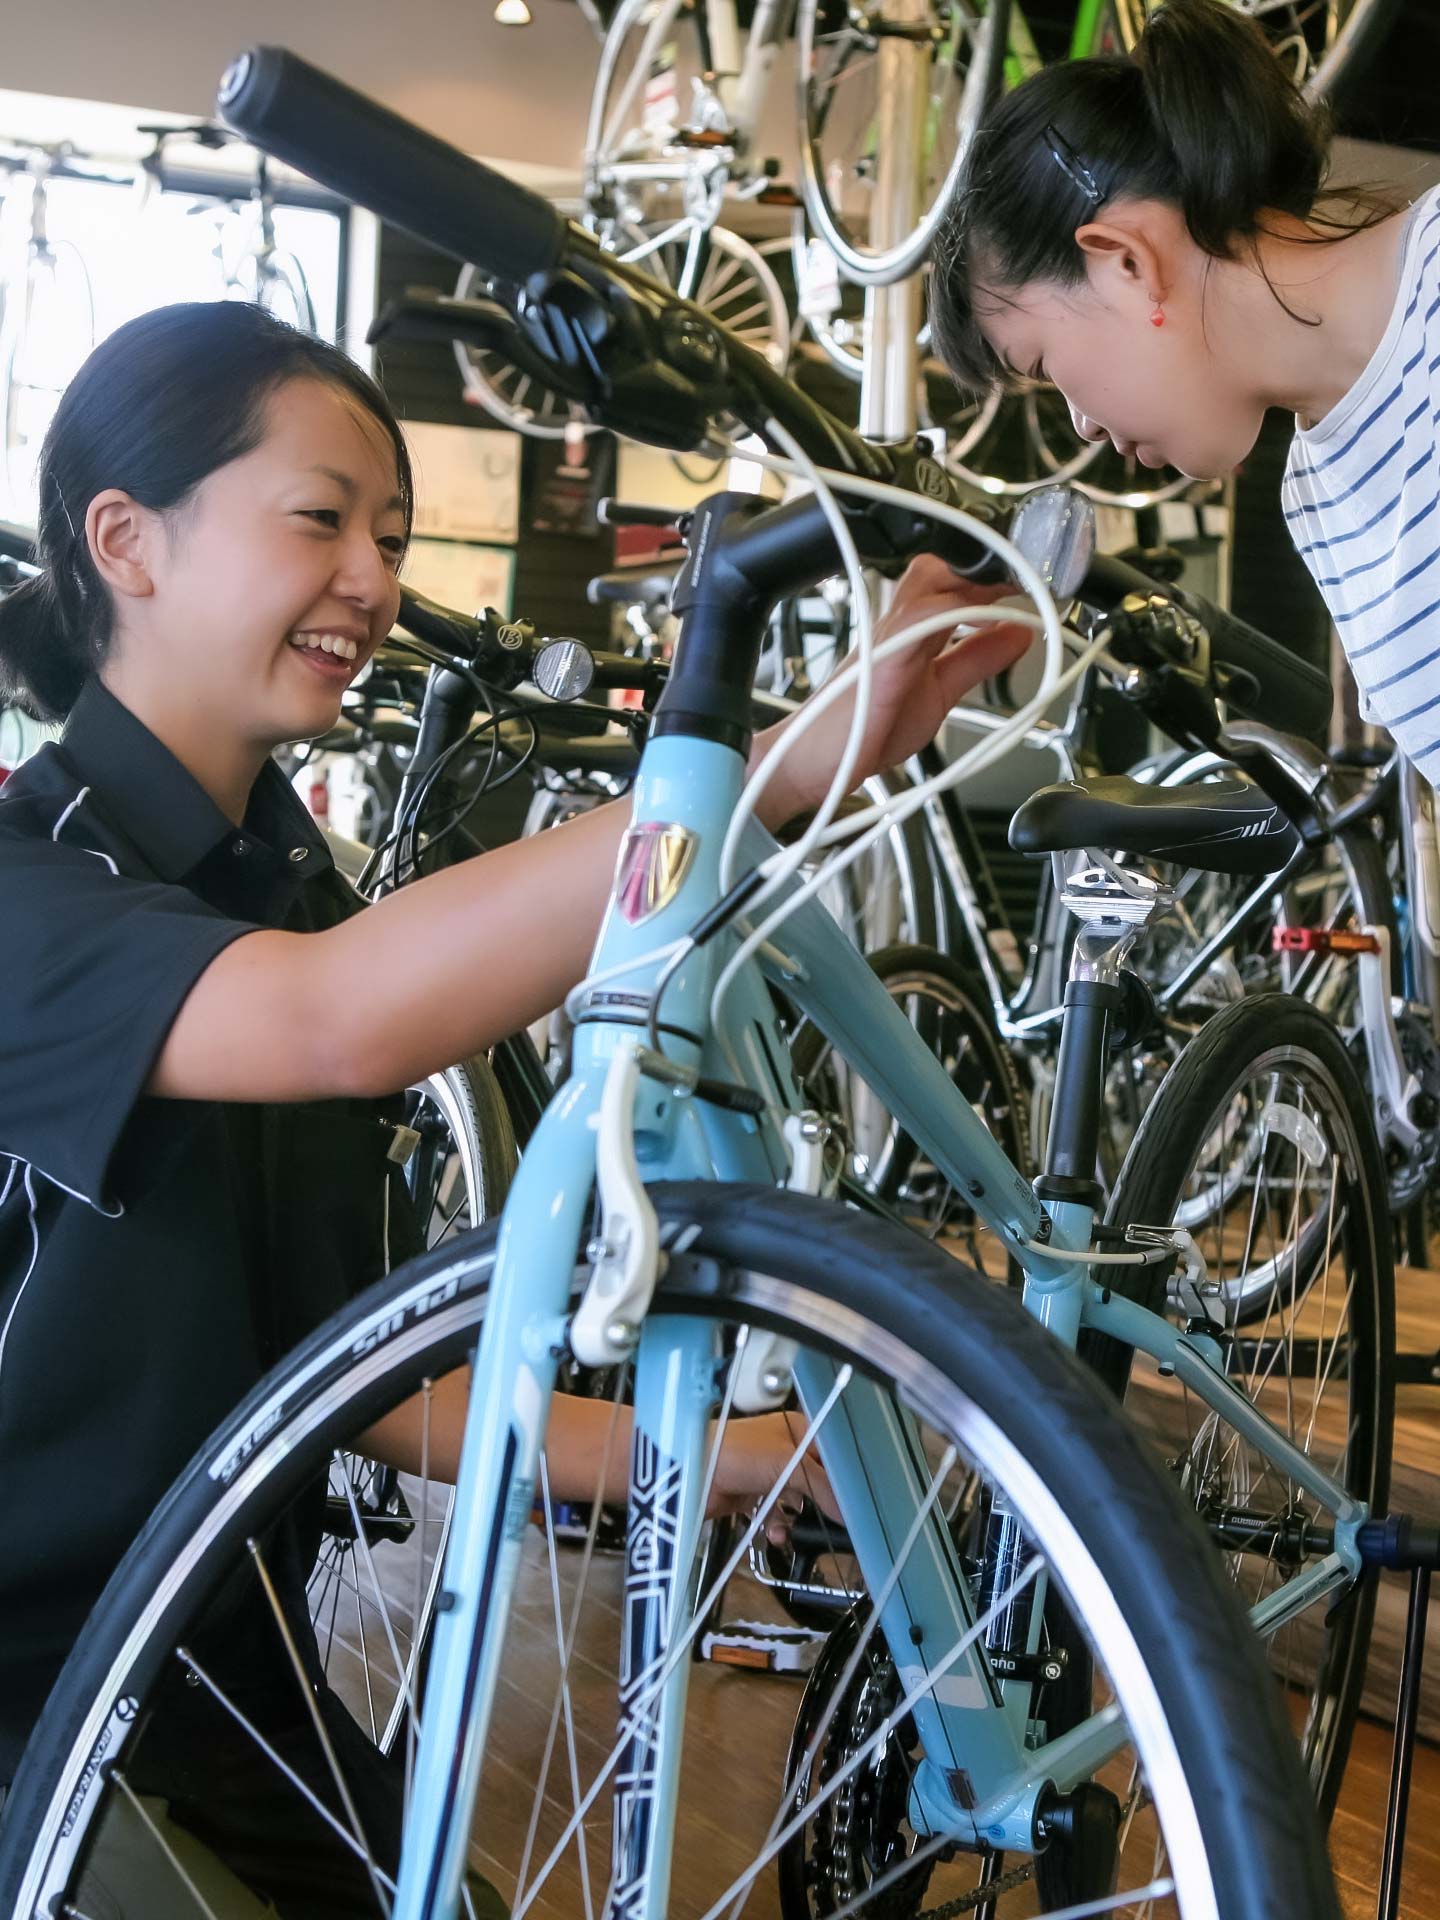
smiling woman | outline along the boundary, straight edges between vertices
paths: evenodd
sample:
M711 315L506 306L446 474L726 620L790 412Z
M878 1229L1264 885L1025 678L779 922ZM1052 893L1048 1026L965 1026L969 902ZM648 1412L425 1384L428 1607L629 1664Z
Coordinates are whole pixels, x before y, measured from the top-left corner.
M217 302L162 307L121 327L94 352L65 394L45 441L36 546L42 570L36 581L8 597L0 614L0 694L40 719L63 719L84 685L116 652L130 657L127 670L160 680L176 646L188 649L181 685L190 684L195 643L224 608L226 619L259 628L270 616L269 594L280 589L270 551L256 573L256 479L271 488L268 514L292 516L297 542L308 532L320 546L341 537L368 469L370 517L383 511L386 561L392 572L405 548L413 510L413 482L405 444L382 393L369 376L337 348L281 325L248 304ZM335 465L315 464L316 427L336 449ZM215 672L229 670L231 648L216 648ZM357 622L353 612L337 624L346 631Z
M165 308L119 330L97 350L60 401L41 461L39 580L0 604L0 687L65 730L11 775L0 794L0 877L7 974L0 1042L0 1483L7 1489L6 1552L0 1559L0 1790L107 1578L195 1449L287 1350L418 1244L404 1184L403 1089L471 1056L560 1003L583 973L607 899L625 811L616 807L426 877L368 908L335 870L326 841L271 757L278 744L323 734L393 621L413 499L404 442L384 395L339 352L244 305ZM876 668L856 778L910 756L967 689L1012 659L1030 633L996 626L952 649L943 633ZM242 1861L264 1792L188 1688L176 1687L154 1796L221 1861ZM288 1845L238 1871L289 1919L322 1881L353 1912L354 1858L303 1818ZM366 1443L389 1466L452 1460L467 1397L459 1374L391 1413ZM815 805L829 786L851 725L840 701L799 742L756 809L771 826ZM282 1753L297 1737L272 1617L240 1615L230 1645L246 1667L247 1709ZM793 1443L780 1415L732 1426L711 1493L719 1509L769 1487ZM590 1497L604 1406L561 1396L546 1443L555 1497ZM278 1604L310 1669L320 1665L304 1589L320 1525L305 1501L278 1545ZM913 564L889 617L894 626L986 596L934 560ZM91 1856L83 1909L150 1919L163 1904L110 1897L123 1837L107 1831ZM362 1740L367 1826L397 1834L404 1784ZM318 1708L339 1727L345 1714L316 1678Z

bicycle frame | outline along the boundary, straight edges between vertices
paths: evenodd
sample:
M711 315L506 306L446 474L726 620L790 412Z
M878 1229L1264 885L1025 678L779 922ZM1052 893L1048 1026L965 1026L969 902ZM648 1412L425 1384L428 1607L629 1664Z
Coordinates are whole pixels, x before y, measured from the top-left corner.
M632 925L617 889L598 940L594 970L634 969L588 990L576 1030L573 1075L551 1104L522 1163L503 1214L491 1298L477 1355L444 1585L452 1601L437 1625L396 1920L454 1912L489 1714L499 1678L502 1636L486 1629L508 1606L531 1513L540 1454L594 1182L601 1100L618 1049L632 1045L659 965L648 957L683 935L720 896L718 852L744 776L740 755L709 741L665 735L647 744L635 789L631 829L687 835L690 868L660 909ZM1365 1508L1271 1427L1222 1373L1216 1345L1108 1293L1087 1268L1034 1250L1048 1223L1040 1204L833 920L812 900L783 925L766 969L868 1082L1024 1267L1026 1308L1067 1342L1094 1326L1155 1357L1335 1515L1335 1549L1271 1594L1253 1614L1260 1631L1272 1631L1359 1570L1353 1537ZM621 1758L615 1766L615 1910L656 1920L666 1911L670 1843L678 1792L678 1739L690 1664L683 1656L717 1362L709 1323L682 1321L644 1327L636 1351L631 1533L669 1544L626 1570ZM775 1014L759 968L742 972L727 1000L722 1032L710 1029L709 1005L723 940L694 950L667 985L662 1031L669 1060L729 1079L728 1047L773 1109L756 1117L721 1110L646 1076L634 1104L634 1152L643 1179L785 1180L788 1152L775 1116L799 1106ZM981 1616L941 1520L923 1512L909 1417L877 1388L850 1383L843 1422L825 1425L817 1439L869 1591L891 1586L880 1625L906 1687L924 1675L917 1646L951 1649ZM977 1643L964 1666L951 1667L943 1701L924 1693L912 1708L925 1753L912 1813L932 1831L1027 1851L1041 1788L1075 1786L1128 1740L1113 1706L1037 1749L1026 1748L1028 1686L995 1681ZM794 1369L801 1402L812 1417L837 1397L834 1363L801 1354ZM1068 1201L1050 1209L1048 1244L1058 1250L1090 1247L1092 1208ZM1040 1644L1042 1600L1029 1612L1028 1652ZM900 1579L889 1579L899 1545L917 1538ZM753 829L750 859L774 844ZM669 1255L684 1258L683 1233Z
M1352 963L1359 969L1359 1024L1364 1040L1372 1115L1379 1140L1404 1155L1413 1151L1422 1133L1410 1111L1420 1083L1404 1053L1392 1003L1392 955L1387 944L1384 952L1356 954ZM1408 765L1400 770L1400 820L1410 918L1405 974L1408 994L1425 1010L1435 1032L1440 1006L1433 989L1440 976L1436 931L1440 926L1440 857L1435 838L1433 789ZM1178 1005L1191 987L1247 933L1263 929L1274 917L1276 895L1320 869L1327 846L1334 846L1354 901L1361 902L1361 888L1343 837L1301 846L1285 870L1259 880L1232 909L1225 920L1154 997L1162 1016ZM1322 792L1315 771L1325 763L1297 758L1293 742L1252 720L1231 729L1265 748L1310 791ZM1322 955L1311 952L1286 977L1286 990L1323 1005ZM1223 757L1207 750L1196 754L1171 771L1174 779L1227 764ZM1332 932L1342 909L1338 907L1324 930Z

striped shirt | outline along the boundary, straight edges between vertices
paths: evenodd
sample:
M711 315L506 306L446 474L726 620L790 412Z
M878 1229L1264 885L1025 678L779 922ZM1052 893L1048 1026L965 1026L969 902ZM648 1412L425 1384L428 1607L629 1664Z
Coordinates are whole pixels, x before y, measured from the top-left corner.
M1435 443L1440 417L1440 191L1439 187L1420 198L1409 212L1394 306L1384 335L1354 386L1316 426L1295 432L1283 485L1283 505L1292 540L1323 595L1360 690L1367 716L1390 732L1401 749L1433 781L1440 781L1440 464Z

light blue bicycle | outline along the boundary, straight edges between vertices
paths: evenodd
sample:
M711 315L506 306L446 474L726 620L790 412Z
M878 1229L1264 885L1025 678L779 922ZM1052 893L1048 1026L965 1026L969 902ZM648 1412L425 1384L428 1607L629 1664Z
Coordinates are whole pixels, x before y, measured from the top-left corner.
M720 854L742 787L750 689L768 606L835 568L830 502L719 494L694 515L676 601L682 640L643 758L610 910L577 1005L573 1066L522 1162L501 1221L395 1272L290 1357L193 1464L120 1569L56 1690L0 1828L0 1912L82 1915L86 1852L111 1820L136 1819L173 1864L174 1914L216 1912L172 1836L177 1812L165 1730L177 1696L274 1776L277 1844L254 1850L246 1878L285 1915L378 1912L418 1920L465 1911L592 1915L1050 1914L1335 1915L1334 1893L1287 1713L1297 1724L1323 1801L1343 1760L1368 1622L1355 1585L1376 1446L1352 1411L1383 1326L1383 1186L1343 1050L1315 1015L1286 1007L1273 1046L1218 1019L1183 1096L1205 1124L1183 1231L1152 1154L1153 1223L1102 1228L1093 1176L1104 1046L1128 1018L1127 949L1170 898L1163 874L1102 847L1251 872L1292 844L1265 797L1243 782L1173 796L1159 822L1145 792L1037 796L1016 821L1019 842L1059 857L1077 936L1046 1172L1033 1188L1019 1176L823 908L801 904L714 1002L771 843L755 832L731 887ZM688 308L563 231L548 208L284 54L237 62L221 98L230 119L263 146L527 289L496 304L411 303L548 367L605 419L688 445L715 410L766 423L838 468L909 489L846 511L853 538L878 563L933 543L975 569L985 545L920 511L939 474L923 451L859 443ZM346 1765L353 1743L315 1699L313 1649L277 1594L317 1476L387 1411L475 1354L470 1410L433 1647L411 1636L421 1594L397 1592L383 1536L354 1511L354 1636L386 1648L408 1715L401 1830L377 1822ZM840 1144L824 1114L802 1109L771 988L802 1007L1024 1269L1023 1300L913 1234L829 1200ZM725 1582L788 1551L769 1524L800 1487L816 1493L803 1524L823 1531L823 1587L847 1608L804 1692L694 1664L695 1643ZM580 1362L633 1429L624 1563L557 1540L544 1440L557 1377ZM705 1551L718 1449L747 1414L787 1407L795 1446L723 1565ZM226 1636L250 1597L271 1611L314 1763L247 1716L245 1648ZM1070 1350L1098 1337L1150 1372L1138 1403L1152 1427L1185 1408L1177 1455L1187 1500ZM295 1810L330 1827L341 1867L328 1894L284 1881L282 1829ZM1085 566L1052 546L1048 566L1066 593ZM408 1490L424 1538L428 1442ZM1182 1129L1161 1096L1147 1123L1159 1138Z

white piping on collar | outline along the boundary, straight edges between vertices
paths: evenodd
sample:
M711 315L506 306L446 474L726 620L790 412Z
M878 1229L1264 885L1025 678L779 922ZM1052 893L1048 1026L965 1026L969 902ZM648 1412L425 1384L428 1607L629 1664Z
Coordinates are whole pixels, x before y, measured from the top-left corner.
M27 1163L24 1179L24 1188L27 1196L32 1247L28 1266L0 1331L0 1375L2 1375L5 1350L10 1330L21 1301L36 1268L40 1249L40 1237L37 1216L37 1203L32 1180L32 1170ZM13 1182L14 1168L12 1164L11 1176L7 1181L5 1191L7 1195Z
M68 805L61 812L52 831L52 842L59 844L61 831L91 791L90 785L82 787ZM93 848L82 848L105 863L113 875L119 877L117 865L111 856Z

